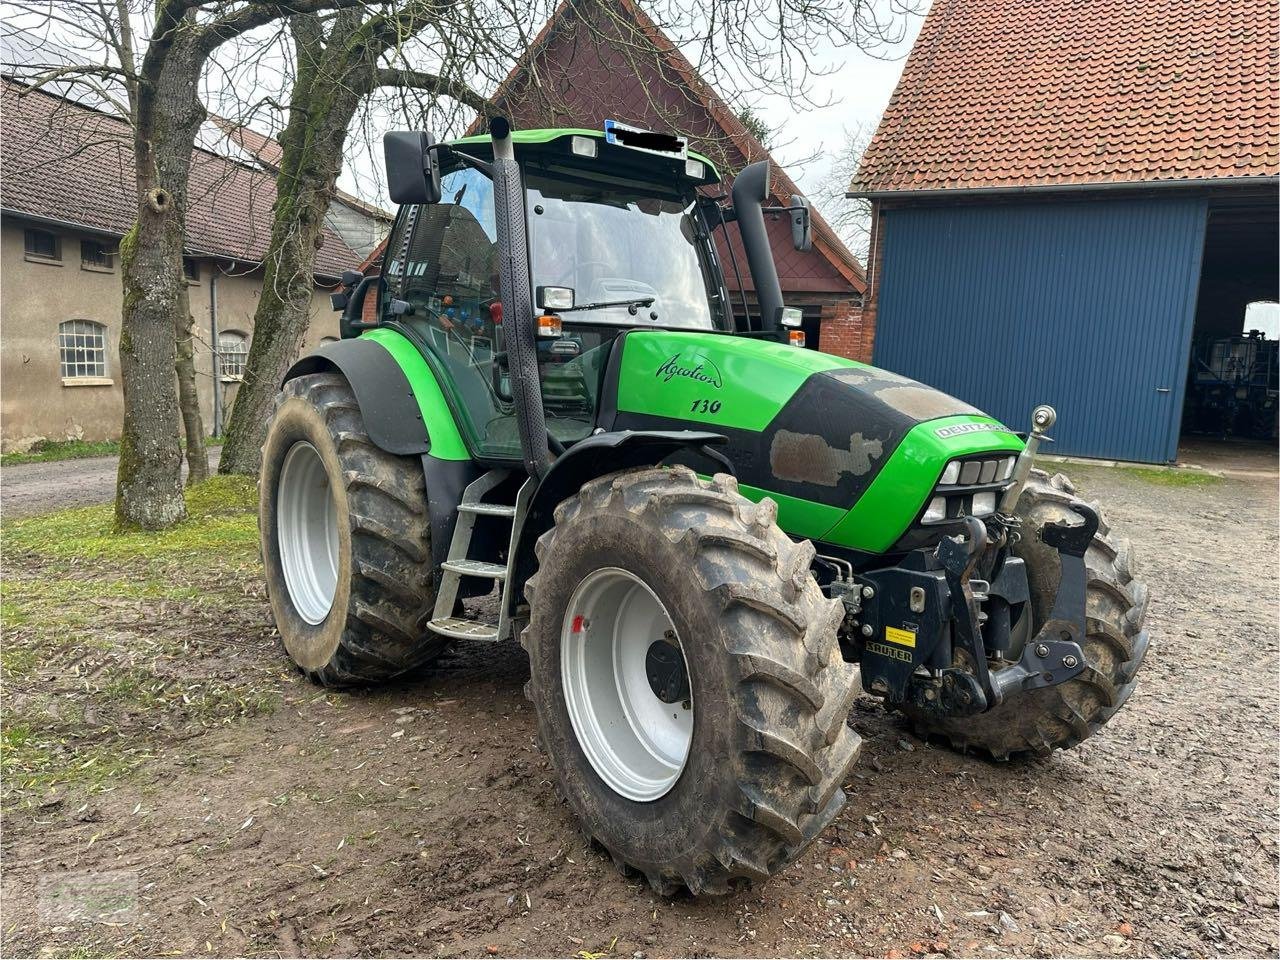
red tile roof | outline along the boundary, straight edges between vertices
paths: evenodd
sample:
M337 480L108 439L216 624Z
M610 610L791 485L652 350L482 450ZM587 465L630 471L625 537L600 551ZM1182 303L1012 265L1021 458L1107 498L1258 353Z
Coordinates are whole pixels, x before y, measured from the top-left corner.
M11 80L0 78L4 90L0 109L0 206L6 214L27 215L120 236L132 227L136 213L131 130L122 120L41 91L30 92ZM265 255L271 231L272 207L276 199L275 179L269 173L196 149L192 155L185 252L259 264ZM316 265L317 275L335 278L362 259L326 226Z
M769 152L646 13L631 0L615 0L607 17L602 15L602 4L580 0L564 0L491 98L498 108L510 113L517 126L566 126L601 127L605 119L613 118L654 128L680 129L695 148L717 161L727 187L735 171L754 161L771 158ZM817 211L813 211L814 243L812 252L795 252L785 218L768 226L784 294L793 291L860 293L865 289L865 270ZM778 162L771 162L772 192L778 205L789 204L791 195L802 193ZM480 133L483 121L478 117L467 133ZM728 264L730 290L737 288ZM750 277L744 275L744 287L752 289ZM744 273L746 262L735 242Z
M233 143L252 154L258 161L274 172L279 172L283 158L283 150L277 140L236 121L211 113L208 119ZM394 214L378 206L339 189L334 188L333 198L341 203L375 219L389 222L394 219Z
M1280 34L1280 6L1273 0L1038 0L1027 4L1002 0L935 0L894 94L850 188L855 193L1165 181L1276 176L1280 169L1280 102L1277 98L1277 38Z

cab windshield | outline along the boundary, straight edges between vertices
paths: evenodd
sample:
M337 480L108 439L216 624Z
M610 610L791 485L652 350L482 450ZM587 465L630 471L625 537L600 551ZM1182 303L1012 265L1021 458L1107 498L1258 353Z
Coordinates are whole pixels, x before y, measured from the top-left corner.
M713 329L719 321L719 296L706 260L707 243L698 239L698 221L692 198L671 193L648 193L631 186L558 176L554 180L527 172L526 181L533 286L568 287L574 291L575 310L560 313L566 323Z

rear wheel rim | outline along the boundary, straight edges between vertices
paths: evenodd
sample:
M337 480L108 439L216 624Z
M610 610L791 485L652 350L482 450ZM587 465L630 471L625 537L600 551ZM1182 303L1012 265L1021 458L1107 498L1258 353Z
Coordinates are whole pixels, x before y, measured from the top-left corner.
M339 542L336 505L327 470L316 448L310 442L298 441L291 447L284 458L279 480L277 506L277 531L283 575L290 599L299 616L309 624L317 625L325 620L333 605L338 580Z
M677 633L666 608L647 584L630 571L609 567L594 571L580 582L569 601L561 631L561 673L567 711L579 744L594 770L611 789L630 800L649 803L670 792L683 771L692 741L694 708L689 687L687 662Z

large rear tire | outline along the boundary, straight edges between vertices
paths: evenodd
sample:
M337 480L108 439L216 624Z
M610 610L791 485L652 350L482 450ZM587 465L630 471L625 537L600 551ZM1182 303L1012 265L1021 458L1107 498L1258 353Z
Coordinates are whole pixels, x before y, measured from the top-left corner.
M793 542L777 527L774 501L752 502L740 495L731 476L702 481L685 467L629 470L593 480L557 507L554 527L537 542L538 570L526 585L531 619L521 638L532 663L527 693L536 707L540 738L558 776L560 788L587 833L605 848L622 871L641 871L655 890L667 896L684 886L696 894L724 894L744 883L764 881L796 859L846 802L841 787L860 749L860 738L845 722L859 687L856 668L842 660L837 640L842 604L825 598L810 573L812 544Z
M961 751L972 747L999 760L1025 755L1046 756L1054 750L1072 748L1098 731L1126 703L1136 684L1136 676L1148 649L1148 635L1142 626L1148 598L1146 586L1134 578L1130 541L1113 539L1098 507L1092 506L1099 515L1099 528L1086 553L1086 637L1083 646L1087 667L1078 677L1063 684L1008 696L1000 705L978 716L940 719L910 707L904 710L919 735L939 737ZM1081 518L1069 508L1075 489L1064 475L1033 470L1015 511L1021 520L1021 539L1013 550L1026 564L1031 596L1030 610L1014 629L1023 642L1039 628L1051 611L1060 576L1059 553L1040 539L1040 532L1047 524L1063 522L1078 523ZM1019 648L1010 650L1013 657L1022 653Z
M384 681L426 663L443 651L448 641L426 632L435 597L431 568L430 531L423 468L417 459L389 454L371 443L357 401L347 381L336 373L301 376L286 383L279 396L263 450L259 518L261 544L269 595L279 634L290 657L313 681L325 685L359 685Z

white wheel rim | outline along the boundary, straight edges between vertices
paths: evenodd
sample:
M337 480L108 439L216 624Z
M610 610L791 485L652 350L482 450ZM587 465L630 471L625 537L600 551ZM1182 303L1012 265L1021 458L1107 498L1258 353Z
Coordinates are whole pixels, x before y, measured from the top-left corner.
M561 631L561 672L567 712L581 748L598 775L616 792L633 801L646 802L660 798L674 786L685 766L692 740L694 709L688 686L687 660L669 614L654 592L636 574L611 566L593 572L576 587L568 605ZM665 696L680 696L674 703L662 700L650 678L655 669L654 654L663 659L667 667L656 671ZM673 693L682 669L685 689L679 695Z
M333 604L338 580L339 544L336 506L325 466L313 444L299 440L286 454L280 474L277 501L277 534L285 584L294 608L307 623L314 625L324 622Z

